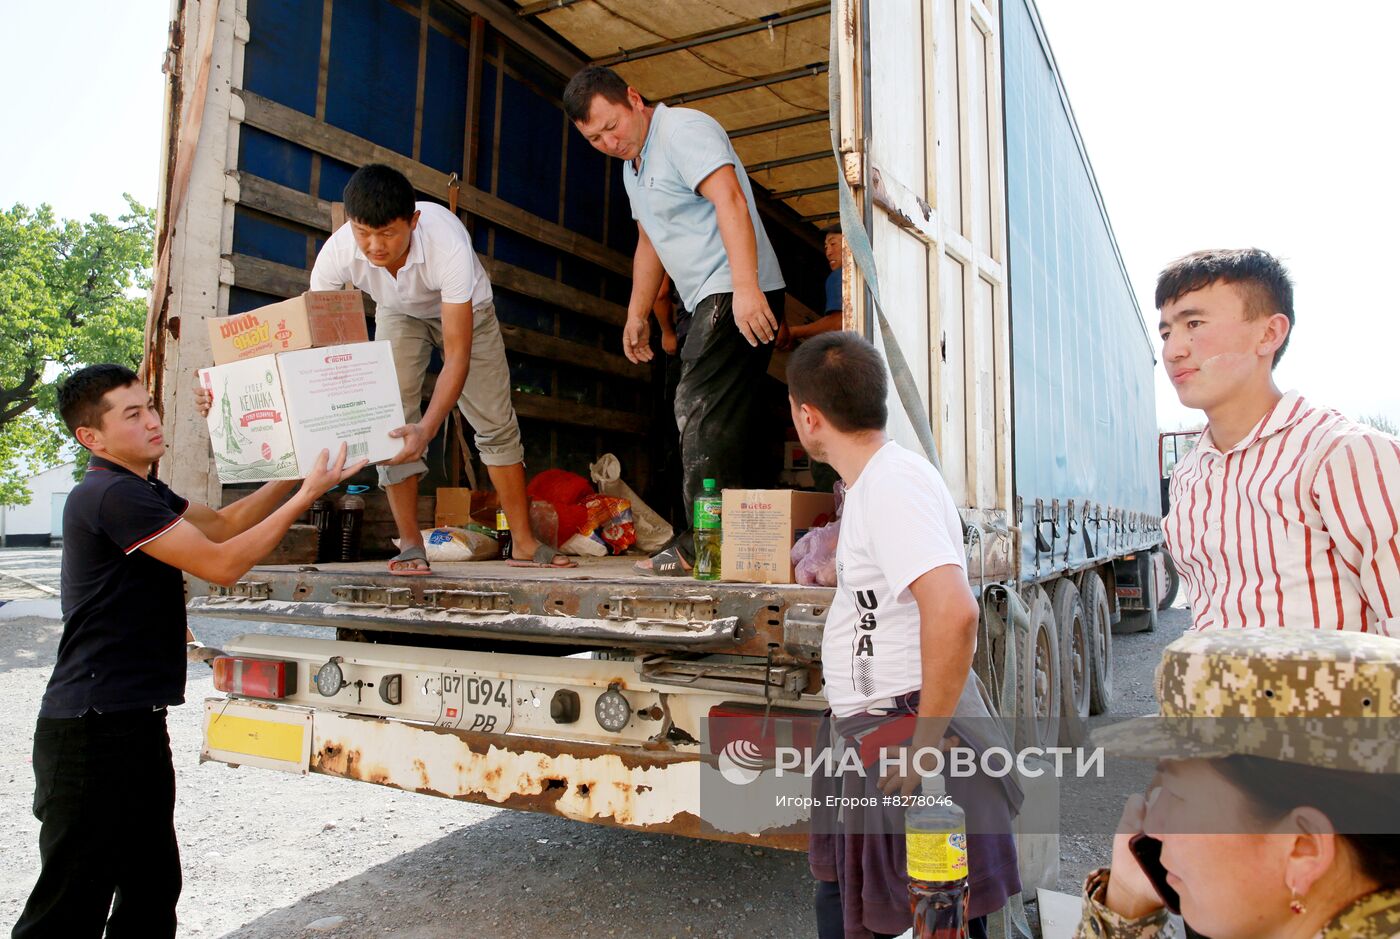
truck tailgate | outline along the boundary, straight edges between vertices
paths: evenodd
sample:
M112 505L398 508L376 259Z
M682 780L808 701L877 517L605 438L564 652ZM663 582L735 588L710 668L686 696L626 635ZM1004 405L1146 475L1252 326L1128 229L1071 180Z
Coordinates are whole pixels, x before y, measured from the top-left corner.
M811 660L819 653L821 621L834 593L830 588L695 581L689 578L656 578L634 573L632 557L581 559L574 569L513 568L502 562L439 562L426 578L389 575L383 562L331 563L305 567L283 566L256 567L232 588L190 580L190 612L200 615L303 623L363 630L506 639L532 642L652 650L724 652L766 657L775 653Z

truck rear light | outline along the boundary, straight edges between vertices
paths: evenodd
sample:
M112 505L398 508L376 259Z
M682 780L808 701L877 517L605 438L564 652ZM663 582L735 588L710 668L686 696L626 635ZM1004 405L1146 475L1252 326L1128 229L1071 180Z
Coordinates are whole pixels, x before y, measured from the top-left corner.
M822 713L818 711L777 706L767 707L740 702L724 702L711 708L708 713L708 742L710 752L716 755L727 748L739 746L756 759L774 761L778 748L793 748L808 754L817 748Z
M277 699L288 697L296 691L296 664L286 661L237 656L220 656L213 660L213 683L216 690L246 697Z

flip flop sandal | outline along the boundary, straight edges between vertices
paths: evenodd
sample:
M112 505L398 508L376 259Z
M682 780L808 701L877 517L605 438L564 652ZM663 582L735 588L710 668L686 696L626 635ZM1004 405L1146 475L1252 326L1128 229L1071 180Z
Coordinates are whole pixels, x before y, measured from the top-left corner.
M395 576L427 576L433 574L430 565L422 568L406 567L396 568L395 565L415 561L422 561L426 566L428 562L424 547L414 546L403 550L397 555L388 561L389 573Z
M685 567L678 549L673 546L662 551L650 559L651 568L643 567L641 561L634 565L634 571L642 575L658 577L691 577L691 570Z
M541 543L534 552L531 560L520 560L512 558L506 561L508 566L519 568L549 568L566 569L578 567L575 562L562 555L555 549L545 544ZM568 563L558 564L554 560L563 556Z

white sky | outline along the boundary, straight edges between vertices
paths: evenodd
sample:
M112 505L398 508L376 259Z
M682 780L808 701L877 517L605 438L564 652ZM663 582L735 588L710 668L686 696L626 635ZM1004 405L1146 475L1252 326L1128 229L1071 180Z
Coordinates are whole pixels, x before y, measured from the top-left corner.
M1400 267L1394 228L1400 210L1395 95L1400 89L1400 58L1393 41L1400 32L1400 3L1367 3L1346 15L1324 4L1269 0L1038 0L1039 8L1142 308L1156 334L1152 297L1157 273L1167 261L1195 249L1258 246L1285 259L1294 277L1297 321L1292 341L1277 370L1278 383L1347 414L1378 413L1400 419L1400 302L1389 280ZM1168 429L1198 418L1178 403L1159 365L1157 391L1159 422Z
M1039 6L1142 307L1156 335L1152 295L1156 272L1169 259L1201 247L1258 245L1287 259L1296 280L1297 329L1278 372L1279 382L1353 416L1376 411L1400 421L1400 361L1400 303L1387 279L1400 265L1393 229L1400 207L1393 97L1400 88L1400 59L1392 38L1400 32L1400 4L1373 3L1349 16L1294 0L1039 0ZM121 211L123 190L153 205L158 181L168 0L66 0L60 3L6 3L6 34L28 40L9 44L0 62L0 86L11 90L0 103L0 204L51 202L62 217ZM1158 413L1164 427L1195 422L1196 414L1180 407L1158 368Z

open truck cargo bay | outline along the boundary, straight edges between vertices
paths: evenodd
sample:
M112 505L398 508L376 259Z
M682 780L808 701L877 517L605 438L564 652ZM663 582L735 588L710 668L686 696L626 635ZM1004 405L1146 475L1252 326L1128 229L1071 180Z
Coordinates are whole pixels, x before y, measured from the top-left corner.
M762 217L786 275L790 319L815 315L825 275L820 228L838 219L838 185L848 183L872 243L881 299L929 420L945 477L963 513L970 579L985 603L978 667L1006 715L1031 718L1037 743L1081 735L1088 712L1112 703L1109 627L1135 610L1150 625L1160 540L1152 386L1153 352L1046 38L1032 0L870 0L641 3L637 0L176 0L157 284L170 286L148 329L149 356L175 449L160 471L179 493L221 504L204 426L187 392L210 353L198 317L231 315L302 291L347 176L360 164L384 161L404 171L424 199L456 203L494 287L530 467L580 471L605 451L619 455L625 479L641 493L671 492L654 450L667 421L658 370L629 363L619 353L635 236L617 162L595 152L567 122L558 99L568 75L590 61L610 64L650 99L708 111L728 130L752 180ZM206 741L207 758L319 772L593 821L699 834L694 776L709 754L690 725L683 735L651 730L724 704L818 712L820 631L830 590L639 578L619 559L584 563L577 572L526 572L491 564L438 565L432 578L392 578L381 563L257 568L232 589L189 583L195 613L337 626L337 640L239 640L229 652L285 655L298 680L293 704L240 695L213 701L209 711L304 728L275 758ZM443 716L453 676L513 680L511 712L572 691L575 720L483 732L399 710L365 690L390 670L441 673L421 686ZM847 252L843 266L844 326L878 338L871 280ZM754 444L780 461L785 401L781 356L774 356L773 438ZM452 447L430 454L444 485L460 485L471 458ZM908 447L918 448L910 417L892 396L891 432ZM610 691L622 696L627 725L612 732L602 723ZM1027 630L1006 630L1011 593L1031 610ZM319 669L334 663L350 684L312 692ZM623 803L599 796L603 781L622 782ZM999 686L1012 658L1021 663L1014 689Z

